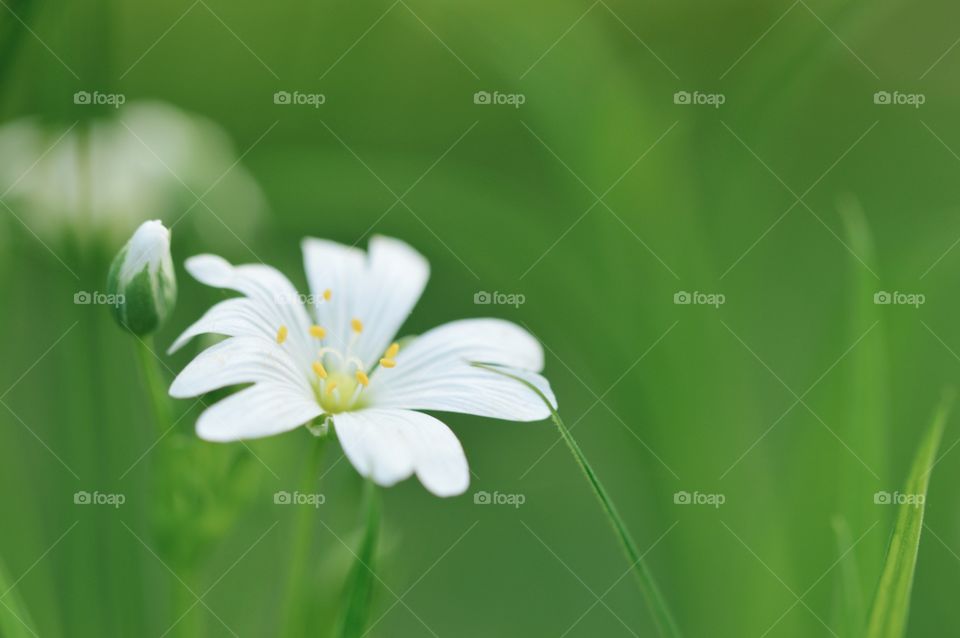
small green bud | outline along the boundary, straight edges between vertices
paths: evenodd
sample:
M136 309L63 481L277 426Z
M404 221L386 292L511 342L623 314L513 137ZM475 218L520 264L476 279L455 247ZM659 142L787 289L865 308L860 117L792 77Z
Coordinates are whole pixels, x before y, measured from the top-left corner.
M170 231L158 220L143 222L113 261L108 276L107 293L116 295L117 303L111 308L118 323L140 336L145 336L155 332L172 312L176 299L176 281L170 250Z

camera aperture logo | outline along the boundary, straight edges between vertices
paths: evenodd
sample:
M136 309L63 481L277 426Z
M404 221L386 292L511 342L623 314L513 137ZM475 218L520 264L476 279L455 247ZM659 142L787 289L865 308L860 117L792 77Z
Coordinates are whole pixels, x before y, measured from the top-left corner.
M479 505L509 505L518 508L526 502L526 498L524 494L501 493L497 490L492 493L484 491L479 491L474 493L474 504Z
M74 304L79 305L109 305L117 307L125 303L125 296L122 294L109 294L96 291L79 291L74 294Z
M274 93L273 98L273 104L279 105L310 106L317 109L326 102L325 94L319 93L308 93L297 91L290 92L281 90Z
M716 308L726 303L726 298L724 294L720 293L708 293L697 291L692 292L682 291L677 291L673 297L673 303L677 305L703 305L712 306Z
M119 93L103 93L96 91L89 92L81 90L74 93L73 98L73 103L77 105L104 105L118 108L124 104L126 100L126 95Z
M509 105L518 108L526 102L526 98L524 94L520 93L502 93L498 91L489 92L485 91L476 91L473 96L473 102L477 105Z
M104 493L97 491L92 492L82 491L74 492L73 499L74 504L79 505L104 505L118 508L125 503L126 499L125 494L115 493Z
M678 91L673 94L673 104L680 105L711 106L717 109L725 103L726 99L725 95L721 93L705 93L698 91L688 92L690 91Z
M496 291L492 292L484 291L479 291L474 294L474 304L479 305L510 305L517 308L525 303L526 299L522 293L507 293Z
M925 303L925 296L921 293L909 293L897 291L892 292L884 291L877 291L874 295L873 302L877 305L905 305L917 308Z
M720 493L702 493L696 490L692 493L685 491L679 491L674 494L673 498L674 504L681 505L706 505L718 508L725 503L726 499L725 495Z
M875 493L873 498L874 504L881 505L910 505L914 507L919 507L925 504L925 494L911 494L896 492L879 491Z
M318 508L325 503L325 495L321 493L302 493L298 491L292 492L282 491L274 492L273 502L277 505L306 505Z
M925 94L919 93L905 93L896 91L878 91L874 93L873 98L874 104L879 105L911 106L917 108L924 104L926 100Z

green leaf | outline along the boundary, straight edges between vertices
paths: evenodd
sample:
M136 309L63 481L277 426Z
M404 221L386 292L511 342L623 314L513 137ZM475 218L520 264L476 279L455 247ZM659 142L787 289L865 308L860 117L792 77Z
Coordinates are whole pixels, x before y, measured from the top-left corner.
M376 489L372 482L368 480L366 499L367 503L366 526L359 550L355 555L355 561L347 578L344 590L344 597L336 635L342 638L359 638L363 635L369 616L374 590L376 548L380 522L379 506Z
M0 601L0 636L7 638L32 638L37 635L32 628L34 625L27 610L26 606L19 592L14 586L3 563L0 561L0 594L7 592Z
M905 503L900 505L886 560L873 603L866 634L867 638L901 638L905 635L909 611L910 598L922 530L926 496L930 473L938 450L952 397L945 397L937 411L933 420L916 453L903 494L917 497L914 502Z

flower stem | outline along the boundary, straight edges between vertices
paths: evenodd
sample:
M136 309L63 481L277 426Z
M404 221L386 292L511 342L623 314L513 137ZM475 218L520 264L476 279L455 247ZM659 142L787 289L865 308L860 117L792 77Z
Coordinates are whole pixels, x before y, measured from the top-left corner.
M163 437L174 424L170 400L167 393L167 386L160 368L160 361L155 354L153 337L149 335L144 337L133 335L137 340L136 349L139 362L154 414L156 427ZM192 569L181 569L180 583L176 578L172 583L172 614L174 618L181 618L177 634L186 638L190 638L203 635L203 619L195 608L195 599L182 582L190 583L191 588L196 579ZM161 463L158 474L154 476L155 484L163 483L167 465ZM182 613L187 615L181 619Z
M340 615L334 635L338 638L361 638L366 635L366 628L370 614L375 586L376 553L380 527L380 508L378 491L373 481L368 478L364 490L364 499L366 503L365 528L360 546L355 554L355 561L348 575L344 589Z
M159 361L154 352L152 335L137 339L137 354L148 390L156 420L156 424L161 433L165 433L171 426L173 422L171 408L163 375L159 367Z
M175 579L172 583L173 590L173 619L180 619L177 625L177 634L183 638L199 638L205 635L202 609L198 608L196 596L180 582ZM189 584L193 588L196 579L192 569L181 573L180 579Z
M606 491L586 457L555 409L545 395L535 386L526 380L489 365L475 362L475 366L513 379L527 386L548 406L552 419L588 481L605 512L608 520L618 537L635 576L645 597L661 636L679 638L681 633L652 573L637 548L636 544Z
M304 630L301 626L303 607L302 603L306 599L305 584L307 562L313 525L313 517L316 513L315 509L302 505L297 507L294 536L290 557L290 569L286 587L281 636L300 636ZM312 494L318 485L320 466L329 435L318 438L305 463L300 486L301 493Z

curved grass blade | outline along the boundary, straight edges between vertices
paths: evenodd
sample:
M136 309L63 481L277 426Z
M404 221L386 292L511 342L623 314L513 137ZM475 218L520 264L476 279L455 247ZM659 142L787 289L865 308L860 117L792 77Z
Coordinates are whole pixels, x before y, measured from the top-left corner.
M603 508L612 527L620 540L633 572L645 596L660 634L672 638L679 638L681 633L652 573L637 548L636 544L606 491L590 464L558 414L544 394L534 385L491 364L476 362L471 365L508 377L521 383L530 389L547 405L553 420L565 442L581 468Z
M916 496L915 503L900 504L894 531L872 607L866 634L867 638L902 638L906 632L911 592L922 530L926 496L930 473L934 464L952 399L950 395L945 396L938 409L931 425L920 444L911 467L904 493L909 496Z
M37 634L31 628L33 624L24 602L19 592L11 581L4 565L0 561L0 636L7 638L35 638Z

